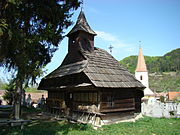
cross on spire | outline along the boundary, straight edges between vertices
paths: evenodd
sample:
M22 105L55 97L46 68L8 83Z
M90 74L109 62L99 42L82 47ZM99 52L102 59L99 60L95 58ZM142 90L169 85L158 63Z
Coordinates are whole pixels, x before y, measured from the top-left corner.
M141 48L141 41L139 41L139 48Z
M113 46L111 44L109 47L110 53L112 53Z
M81 0L81 12L83 10L84 6L84 0Z

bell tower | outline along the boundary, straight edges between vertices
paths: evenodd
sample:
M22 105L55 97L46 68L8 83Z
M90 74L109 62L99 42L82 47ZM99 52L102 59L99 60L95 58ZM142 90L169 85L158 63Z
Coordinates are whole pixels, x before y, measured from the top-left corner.
M94 36L98 35L92 30L87 21L85 15L83 11L81 9L81 11L78 17L77 21L75 25L72 29L67 35L68 39L69 37L68 49L68 53L70 53L78 50L81 51L87 51L91 52L94 51Z
M68 39L68 53L65 58L65 59L62 64L63 65L71 64L76 62L81 61L87 59L81 54L85 51L91 52L90 53L94 51L94 38L97 34L92 30L87 21L85 15L83 11L81 10L75 25L70 31L67 35Z
M150 88L149 87L148 71L146 65L145 60L143 54L142 48L140 46L139 51L137 65L136 67L135 74L136 79L140 81L146 88L144 90L144 95L146 96L150 96L154 95L154 94Z

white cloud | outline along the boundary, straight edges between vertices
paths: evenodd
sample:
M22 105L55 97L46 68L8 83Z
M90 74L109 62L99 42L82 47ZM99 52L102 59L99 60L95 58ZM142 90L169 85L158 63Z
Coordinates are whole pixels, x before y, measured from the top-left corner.
M109 52L110 52L108 47L111 45L113 46L112 55L118 60L120 60L124 58L125 57L132 55L136 55L138 49L137 48L137 44L128 42L127 44L127 42L125 43L118 38L118 36L112 34L104 31L98 31L96 30L97 35L96 40L98 37L98 41L100 45L101 43L106 45L107 46L103 46L101 47L103 48Z
M97 33L97 37L102 39L102 40L110 42L111 45L116 48L125 47L129 45L124 43L118 38L118 37L110 33L103 31L94 31Z

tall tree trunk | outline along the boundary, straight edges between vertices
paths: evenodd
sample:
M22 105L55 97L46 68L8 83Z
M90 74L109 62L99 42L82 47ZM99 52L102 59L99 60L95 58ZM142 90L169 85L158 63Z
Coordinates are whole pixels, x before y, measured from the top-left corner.
M17 78L16 82L16 86L14 96L14 119L20 119L20 115L21 105L22 89L22 84L23 84L21 79Z

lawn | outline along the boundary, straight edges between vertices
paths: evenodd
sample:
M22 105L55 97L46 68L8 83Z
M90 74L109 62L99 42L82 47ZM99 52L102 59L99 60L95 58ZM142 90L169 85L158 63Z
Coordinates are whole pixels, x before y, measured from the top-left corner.
M99 130L94 130L90 125L76 124L71 124L65 121L52 121L54 122L48 121L34 121L31 123L25 126L23 130L20 130L20 127L0 127L0 135L180 135L180 119L175 119L155 118L146 117L134 122L130 122L115 124L103 126L104 127L97 129Z
M35 87L29 87L24 90L27 92L38 93L43 92L41 93L46 92L48 91L41 90L37 90L37 88Z

